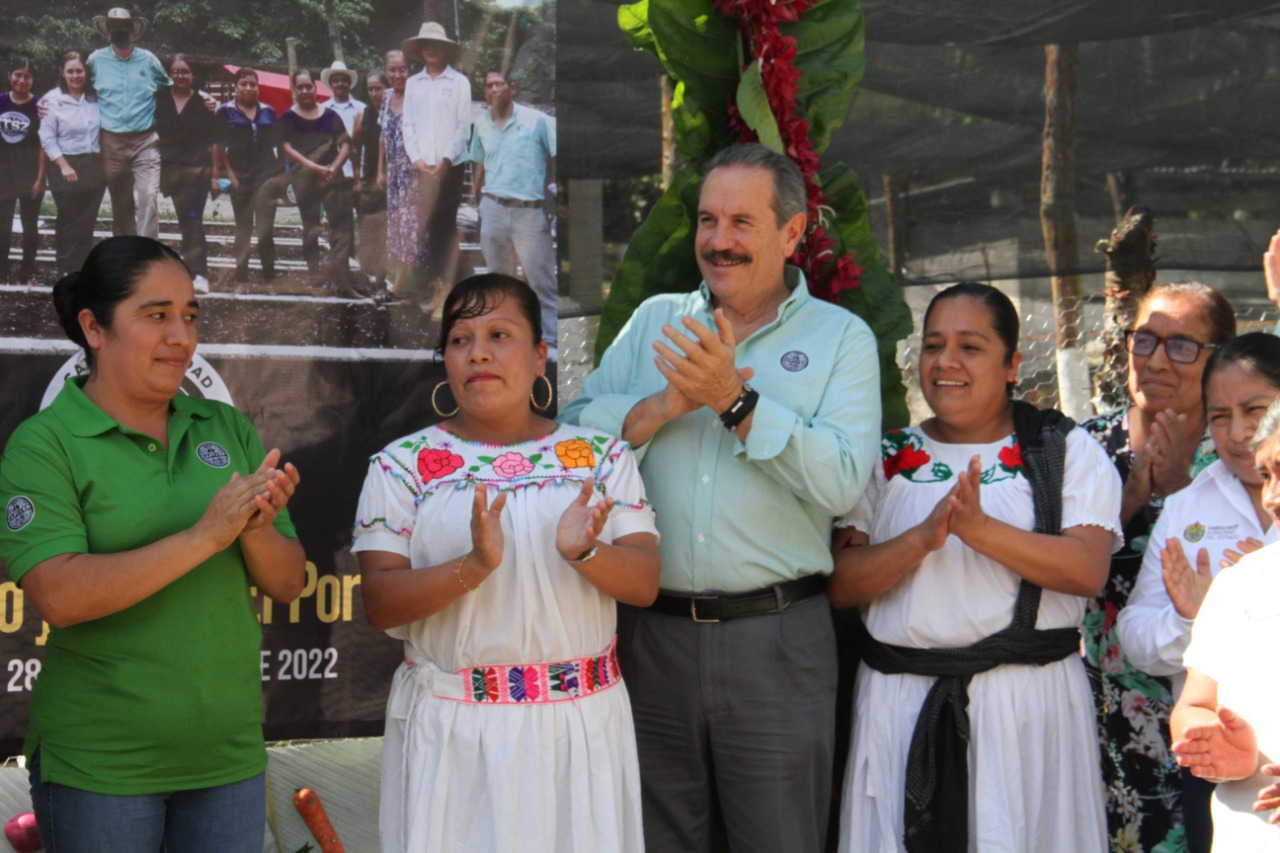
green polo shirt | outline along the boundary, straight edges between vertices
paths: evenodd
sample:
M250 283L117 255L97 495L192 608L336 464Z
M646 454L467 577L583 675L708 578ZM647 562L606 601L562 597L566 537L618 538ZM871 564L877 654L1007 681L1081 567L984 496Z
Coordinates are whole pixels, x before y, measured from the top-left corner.
M148 598L114 615L50 632L41 673L34 686L25 754L40 750L42 779L95 792L128 795L210 787L247 779L265 769L259 653L262 636L238 542ZM6 508L6 523L0 526L0 554L15 582L43 560L66 553L113 553L135 549L194 525L217 490L237 471L244 475L257 469L266 452L247 417L225 404L178 395L172 401L167 450L151 437L124 428L82 393L83 377L70 378L51 406L20 424L0 456L0 500ZM283 535L296 536L286 511L274 523Z

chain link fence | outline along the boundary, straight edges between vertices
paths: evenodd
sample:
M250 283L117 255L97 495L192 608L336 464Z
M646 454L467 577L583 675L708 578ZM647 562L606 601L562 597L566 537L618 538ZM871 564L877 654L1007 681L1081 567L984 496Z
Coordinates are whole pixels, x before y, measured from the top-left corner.
M1056 317L1049 279L1025 279L992 283L1011 298L1018 310L1021 322L1020 350L1023 356L1016 396L1040 406L1058 406L1057 350L1055 333ZM1220 289L1237 309L1238 332L1274 330L1280 317L1277 307L1267 300L1261 273L1187 273L1168 271L1157 276L1157 283L1195 279ZM592 368L599 314L586 314L559 319L559 364L558 383L561 406L576 397ZM923 316L930 299L949 284L907 287L906 296L913 313L915 331L898 345L898 363L902 369L913 423L923 420L929 413L920 390L917 369ZM1103 297L1101 276L1090 276L1083 279L1083 318L1080 328L1091 375L1095 374L1102 362Z

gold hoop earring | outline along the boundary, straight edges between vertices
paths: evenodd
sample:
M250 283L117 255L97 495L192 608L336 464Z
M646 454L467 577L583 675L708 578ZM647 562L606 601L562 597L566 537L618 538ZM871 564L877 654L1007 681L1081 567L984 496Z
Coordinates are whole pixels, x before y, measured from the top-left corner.
M536 377L534 387L531 388L530 397L531 404L538 412L544 412L551 408L554 398L554 388L545 374L541 374ZM548 393L546 403L540 406L536 399L535 391L539 378L545 384Z
M434 388L431 397L431 401L433 409L440 418L448 418L456 415L459 409L455 401L455 409L447 413L441 410L437 402L437 395L442 386L447 386L448 382L446 380L438 383Z

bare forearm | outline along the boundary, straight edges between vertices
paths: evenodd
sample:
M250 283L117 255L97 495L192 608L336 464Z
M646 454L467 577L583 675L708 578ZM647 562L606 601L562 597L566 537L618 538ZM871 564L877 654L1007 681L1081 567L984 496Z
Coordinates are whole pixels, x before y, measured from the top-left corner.
M658 593L660 562L655 542L653 546L634 546L598 543L596 556L585 563L570 562L569 565L600 591L623 603L639 607L646 607L653 603Z
M192 528L164 538L141 548L112 554L66 554L51 558L34 567L23 577L22 587L43 619L55 627L65 627L105 617L129 608L156 593L210 558L219 550L215 544Z
M1170 720L1170 733L1174 741L1182 739L1184 731L1188 728L1194 726L1210 726L1219 724L1216 708L1211 708L1192 702L1180 700L1172 710Z
M917 568L929 552L914 531L908 531L885 542L872 545L847 546L835 553L834 570L828 582L828 595L834 608L842 608L867 603L889 592L908 574Z
M366 616L373 629L382 630L418 621L444 609L468 593L459 580L457 572L460 557L434 566L421 568L370 572L362 569L361 588ZM461 574L463 582L471 589L477 588L483 580L472 559L467 559Z
M621 437L633 447L638 447L648 442L663 426L686 412L674 411L667 404L668 391L660 391L642 399L629 411L623 423ZM698 407L694 406L686 411L690 411Z
M1006 567L1011 571L1045 589L1088 597L1096 595L1105 583L1109 569L1109 544L1111 533L1100 528L1072 528L1093 532L1080 535L1049 535L1024 531L989 517L980 530L961 538L969 547Z
M305 581L305 554L299 541L285 536L270 525L242 533L239 539L249 575L259 590L277 602L288 603L294 600L302 591Z

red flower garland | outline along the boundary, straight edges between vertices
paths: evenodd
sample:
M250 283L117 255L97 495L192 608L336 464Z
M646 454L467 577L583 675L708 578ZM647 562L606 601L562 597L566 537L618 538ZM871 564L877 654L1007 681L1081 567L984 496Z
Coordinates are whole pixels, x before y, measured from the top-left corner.
M821 223L819 212L827 201L816 179L820 165L819 158L810 139L808 122L800 115L796 98L802 73L794 66L797 48L795 37L781 34L780 23L795 23L817 0L713 0L713 7L724 16L737 19L749 40L754 60L760 61L764 88L772 113L775 117L786 154L796 162L805 178L810 228L789 261L805 270L811 294L834 303L841 291L859 286L862 268L854 263L855 254L834 255L835 240ZM757 134L743 121L735 103L728 104L731 130L740 141L757 141Z

